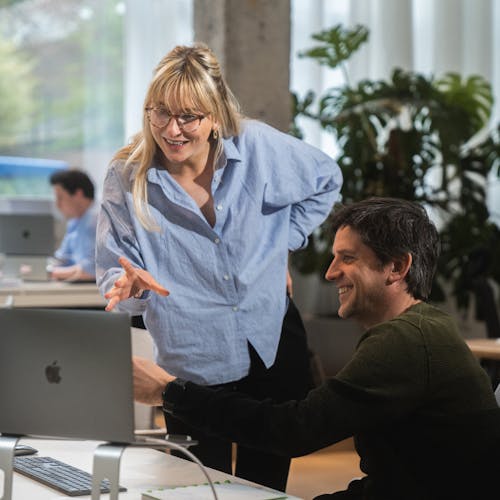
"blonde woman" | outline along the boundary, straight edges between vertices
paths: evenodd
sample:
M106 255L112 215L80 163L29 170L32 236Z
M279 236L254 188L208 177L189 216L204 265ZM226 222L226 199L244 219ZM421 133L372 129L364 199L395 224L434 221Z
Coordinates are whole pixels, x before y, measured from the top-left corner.
M214 54L202 43L190 47L177 46L159 62L145 98L143 128L128 145L115 155L106 177L97 238L97 268L99 288L109 301L107 309L118 308L140 316L156 342L158 364L177 376L190 381L227 390L239 390L259 399L270 398L277 401L303 397L310 387L306 339L300 316L287 294L287 271L288 253L306 246L308 235L325 219L337 198L343 178L335 161L320 151L261 122L242 117L238 103L225 82ZM285 490L290 459L239 447L235 474L280 490ZM200 442L192 451L208 466L231 472L231 443L211 437L187 426L170 415L165 415L168 432L189 434Z

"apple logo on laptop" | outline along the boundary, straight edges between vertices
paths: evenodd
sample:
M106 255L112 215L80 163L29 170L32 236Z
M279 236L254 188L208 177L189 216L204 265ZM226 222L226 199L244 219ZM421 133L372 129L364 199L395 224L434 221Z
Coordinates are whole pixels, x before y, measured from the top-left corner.
M30 231L28 230L23 230L22 235L22 236L24 239L28 239L30 236Z
M59 383L61 380L60 372L61 368L57 363L57 360L52 363L52 364L47 366L45 369L45 374L47 379L49 383Z

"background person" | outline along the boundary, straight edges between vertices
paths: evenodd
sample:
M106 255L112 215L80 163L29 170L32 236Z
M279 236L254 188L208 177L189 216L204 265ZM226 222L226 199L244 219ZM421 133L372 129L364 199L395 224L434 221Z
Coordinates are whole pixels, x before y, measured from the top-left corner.
M57 207L61 214L67 219L66 232L59 247L54 254L56 260L50 265L51 278L58 280L85 281L95 281L95 249L97 218L97 211L94 205L94 185L86 173L77 169L57 170L50 177L50 183L53 187Z
M199 44L192 47L176 47L158 64L145 98L143 130L114 157L105 180L103 202L98 225L97 251L98 285L109 301L107 310L119 306L134 315L141 315L156 344L158 363L181 377L204 385L235 388L260 399L282 400L305 395L311 386L308 353L304 329L298 311L286 295L288 252L306 246L309 233L325 219L338 195L342 179L336 162L320 151L263 123L241 118L238 103L225 82L214 54L205 46ZM236 475L279 489L285 489L290 459L241 446L237 448ZM210 437L167 414L166 423L169 433L191 434L200 444L191 450L207 465L231 473L231 441Z
M333 218L334 233L333 260L326 274L327 279L335 282L339 292L339 316L355 319L366 329L351 360L337 375L309 393L306 399L277 404L268 400L260 402L246 395L230 391L217 391L174 377L150 361L138 357L134 362L134 387L137 400L151 404L163 403L165 410L208 433L229 438L259 449L295 456L306 454L352 436L361 459L360 467L367 477L352 481L346 491L316 497L320 499L409 500L493 498L498 490L498 471L500 467L500 413L488 377L463 340L450 316L425 302L429 295L439 250L438 234L423 208L415 203L394 199L371 199L342 208Z

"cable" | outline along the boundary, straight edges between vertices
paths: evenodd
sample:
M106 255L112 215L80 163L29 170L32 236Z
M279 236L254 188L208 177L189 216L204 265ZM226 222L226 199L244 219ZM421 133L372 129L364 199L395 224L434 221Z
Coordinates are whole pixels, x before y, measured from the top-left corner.
M218 500L217 491L216 493L215 487L205 467L199 459L192 453L183 446L172 442L171 441L154 438L145 437L144 439L145 443L150 444L158 445L163 447L172 448L177 450L184 454L199 466L202 471L204 475L207 479L215 500Z

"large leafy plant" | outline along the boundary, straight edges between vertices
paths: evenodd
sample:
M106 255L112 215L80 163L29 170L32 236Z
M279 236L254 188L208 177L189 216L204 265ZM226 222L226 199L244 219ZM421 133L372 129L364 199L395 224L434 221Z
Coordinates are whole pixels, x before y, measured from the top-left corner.
M477 284L474 269L480 269L483 277L500 282L500 265L492 256L500 252L500 231L490 220L487 204L487 180L492 171L498 174L500 154L499 129L480 137L490 118L493 100L490 84L479 76L464 77L453 72L437 78L395 68L388 80L363 80L353 86L349 82L346 61L368 38L369 32L362 26L346 29L339 25L311 36L320 44L301 54L331 68L341 67L345 76L345 84L325 91L323 95L317 96L310 92L302 99L293 94L294 116L308 117L319 122L324 129L334 134L340 150L337 160L344 175L342 202L347 203L373 196L392 196L416 201L425 205L436 220L442 234L443 250L434 291L435 299L444 299L444 288L452 289L460 307L468 307L471 292ZM293 263L300 272L323 271L329 260L330 234L326 223L311 238L307 250L295 254ZM300 130L295 119L291 132L300 137Z

